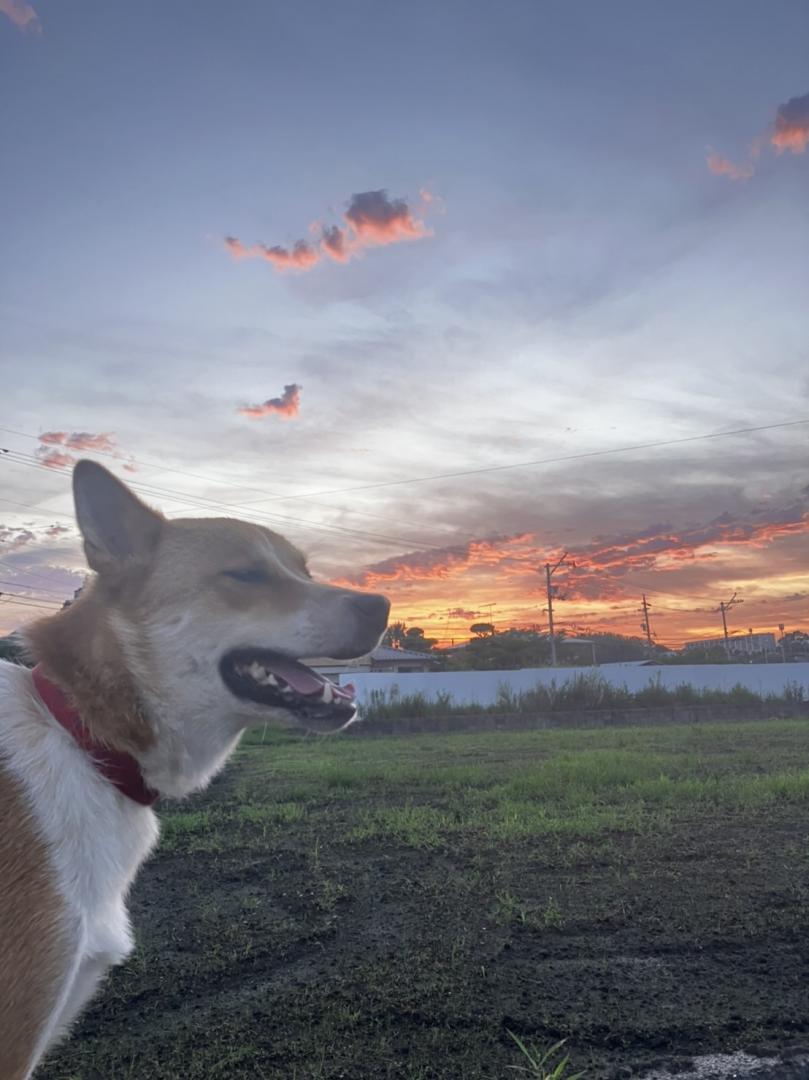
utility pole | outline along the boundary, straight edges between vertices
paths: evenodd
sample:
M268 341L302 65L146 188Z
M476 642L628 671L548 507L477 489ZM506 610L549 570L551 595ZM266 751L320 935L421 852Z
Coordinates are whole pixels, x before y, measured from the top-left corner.
M649 653L650 657L654 648L649 616L649 611L651 606L648 602L644 593L642 599L642 605L643 621L640 628L645 631L647 639Z
M737 598L735 591L730 600L726 602L724 601L720 602L719 610L722 616L726 656L730 659L729 637L727 623L727 612L735 605L743 603L743 600Z
M557 571L567 557L567 552L565 552L556 564L552 566L549 562L545 564L548 610L549 637L551 649L551 666L557 667L556 645L554 633L553 612L553 603L554 587L551 582L552 575Z

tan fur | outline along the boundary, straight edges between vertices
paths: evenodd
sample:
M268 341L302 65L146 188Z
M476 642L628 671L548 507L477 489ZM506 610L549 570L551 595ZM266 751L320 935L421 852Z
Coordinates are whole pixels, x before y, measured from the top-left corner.
M26 635L31 652L42 665L45 672L69 697L94 739L114 749L129 753L146 750L154 739L151 730L141 711L134 686L126 668L123 657L109 626L102 588L95 582L77 602L57 615L39 621L28 628Z
M137 695L119 646L109 624L109 611L113 604L135 625L147 623L171 597L181 598L208 586L212 607L257 611L268 618L296 609L301 602L302 584L278 574L269 557L270 552L289 568L308 575L304 556L283 537L263 527L233 519L188 519L169 522L164 519L148 564L136 559L110 573L108 569L86 586L80 598L66 610L33 623L25 632L30 653L69 697L94 739L112 748L130 753L147 750L154 736L139 707ZM267 584L244 584L222 577L223 570L259 567L269 575Z
M88 562L97 574L73 605L27 628L29 653L69 698L94 740L135 757L145 782L162 796L180 798L205 786L226 762L246 727L259 722L296 723L295 708L281 700L265 706L258 696L236 692L228 684L228 660L249 646L264 654L286 649L288 661L314 655L355 656L365 654L380 638L390 609L386 598L313 582L301 553L284 538L256 524L229 519L168 520L143 504L109 472L90 462L78 462L74 474L76 509ZM125 897L136 872L157 841L155 813L114 789L37 701L29 673L6 671L8 694L0 719L8 727L2 747L13 774L0 763L0 1080L27 1078L56 1039L68 1030L111 965L122 962L133 948ZM334 731L352 720L351 709L336 716ZM300 713L306 725L319 722L321 715Z
M71 950L62 916L64 906L48 868L45 847L31 821L29 808L17 783L0 763L0 882L0 927L14 927L13 934L0 934L0 1030L4 1034L0 1044L0 1077L4 1080L15 1080L26 1075L34 1049L59 996L63 975L70 961Z

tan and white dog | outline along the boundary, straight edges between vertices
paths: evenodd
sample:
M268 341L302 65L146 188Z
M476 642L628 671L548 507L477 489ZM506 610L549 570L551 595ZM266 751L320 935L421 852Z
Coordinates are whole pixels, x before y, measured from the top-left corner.
M228 519L167 519L145 506L105 468L84 460L74 470L75 505L88 563L97 574L72 606L33 625L26 634L35 670L0 661L0 1079L27 1080L50 1045L69 1027L111 965L121 962L133 948L125 897L137 871L158 840L158 823L151 805L157 796L182 797L205 786L230 756L246 726L270 721L336 731L355 717L352 691L335 686L298 661L307 656L356 657L373 649L385 629L390 605L385 597L315 583L295 546L259 525Z

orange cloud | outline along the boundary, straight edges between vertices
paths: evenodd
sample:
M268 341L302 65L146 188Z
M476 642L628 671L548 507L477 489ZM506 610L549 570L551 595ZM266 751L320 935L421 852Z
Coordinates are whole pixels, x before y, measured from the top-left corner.
M41 446L36 449L35 453L39 462L47 467L56 469L69 467L76 463L76 459L73 455L57 449L50 449L44 446Z
M778 106L775 119L767 133L756 136L750 147L748 161L743 165L737 165L728 159L711 150L707 158L707 165L710 171L716 175L726 176L734 181L751 179L755 170L754 161L759 157L769 135L769 141L779 155L789 149L794 155L803 153L809 143L809 93L800 97L792 98L784 104Z
M662 523L621 535L595 537L588 543L570 546L569 559L556 576L559 626L581 632L585 619L590 627L637 634L640 593L649 589L666 600L655 605L668 641L712 634L713 603L695 616L694 597L736 581L741 574L750 585L745 613L755 622L754 593L759 582L761 611L773 613L772 624L784 621L783 604L795 597L787 619L793 627L809 617L809 596L789 569L789 551L809 537L809 513L799 505L743 519L724 514L706 523L679 530ZM544 544L539 534L519 534L481 539L440 549L411 552L385 559L334 583L376 589L392 597L395 618L423 627L443 643L449 643L451 633L465 634L456 621L471 621L483 616L501 628L546 625L544 562L556 562L562 552ZM780 556L769 547L778 543ZM632 576L642 573L641 584Z
M413 240L432 235L423 223L413 217L405 200L401 199L389 200L386 190L382 189L353 195L345 215L345 219L353 230L360 246L374 246L391 244L406 240Z
M116 450L112 433L66 432L52 431L41 434L39 438L41 443L53 445L61 445L74 450L83 450L109 452Z
M794 154L802 154L809 143L809 93L800 97L794 97L778 108L771 139L771 143L779 154L788 149Z
M300 392L302 388L298 384L285 384L283 396L269 399L261 404L239 406L237 412L250 418L255 419L270 415L278 415L285 419L293 418L299 414L300 406Z
M4 14L17 26L25 32L40 34L42 29L41 23L37 14L33 8L22 0L0 0L0 13Z
M235 259L260 258L268 262L281 272L289 270L309 271L325 256L339 263L347 263L351 258L359 256L364 249L424 238L433 234L423 222L415 217L404 199L390 199L384 189L353 194L343 217L344 225L313 225L312 230L321 232L317 245L300 239L290 248L258 244L247 246L234 236L225 236L224 245ZM435 197L422 190L423 207L427 208Z
M352 256L351 244L347 231L336 225L323 227L321 243L324 253L336 261L346 263Z
M708 155L707 162L709 170L716 175L724 175L733 180L748 180L754 175L754 167L751 162L743 166L738 166L726 158L713 151Z
M291 249L277 245L269 247L260 243L247 248L236 237L227 236L224 243L235 259L259 258L268 262L280 271L293 269L302 270L308 270L320 260L321 256L317 249L304 240L297 241Z

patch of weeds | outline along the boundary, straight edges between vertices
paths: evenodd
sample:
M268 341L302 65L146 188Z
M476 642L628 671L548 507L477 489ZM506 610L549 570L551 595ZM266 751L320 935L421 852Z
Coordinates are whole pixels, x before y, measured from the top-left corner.
M569 1055L559 1058L566 1040L562 1040L544 1050L527 1044L515 1033L508 1029L508 1034L515 1043L526 1061L527 1065L507 1066L511 1071L540 1080L583 1080L585 1074L581 1072L575 1073L570 1072L570 1062Z
M564 920L561 910L554 897L550 896L547 901L545 907L532 915L531 924L543 929L561 929L564 924Z
M493 917L499 922L506 924L515 923L537 930L560 929L564 926L564 919L560 908L554 897L548 897L545 907L541 907L522 900L508 890L496 894Z
M528 915L528 907L514 894L507 890L497 893L495 897L495 906L493 917L500 923L508 924L515 921L525 925Z
M361 823L347 834L349 840L359 841L375 838L386 838L417 849L434 849L443 845L445 833L452 824L446 814L430 806L408 805L399 807L384 808L366 812Z
M190 850L193 839L211 830L214 820L211 810L203 810L180 812L167 814L161 817L161 850L168 851L181 849Z
M286 824L298 821L304 817L305 809L299 801L262 804L244 804L238 807L238 815L244 820L251 823L264 825L269 824Z

